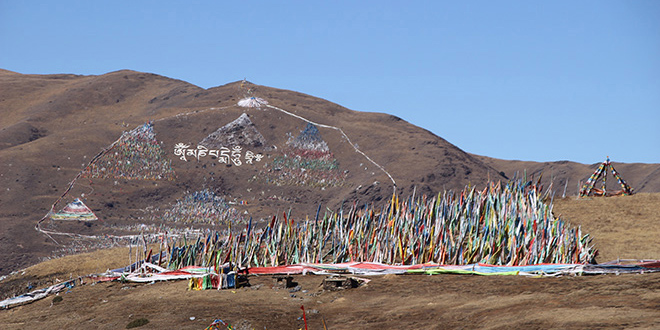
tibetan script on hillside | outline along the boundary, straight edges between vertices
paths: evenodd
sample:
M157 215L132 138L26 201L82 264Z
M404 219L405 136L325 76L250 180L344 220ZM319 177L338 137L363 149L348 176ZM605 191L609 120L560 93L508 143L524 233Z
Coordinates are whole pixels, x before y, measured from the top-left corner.
M198 144L196 148L190 148L190 146L183 143L177 143L174 147L174 155L179 157L182 161L188 161L187 157L195 158L199 161L202 158L208 156L217 158L219 163L232 164L236 166L240 166L244 163L249 164L253 164L254 161L259 162L263 158L263 154L257 154L249 150L245 151L245 155L242 155L243 150L241 146L234 146L230 149L226 147L221 147L218 149L210 149Z

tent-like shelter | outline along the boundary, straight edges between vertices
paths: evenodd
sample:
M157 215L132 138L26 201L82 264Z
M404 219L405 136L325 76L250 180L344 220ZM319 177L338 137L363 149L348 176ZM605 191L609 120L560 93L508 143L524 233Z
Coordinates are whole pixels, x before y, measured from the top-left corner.
M579 195L580 197L591 196L608 196L631 195L633 194L633 188L631 188L619 174L612 165L608 156L606 160L595 170L582 187ZM606 186L607 171L608 167L614 177L616 178L622 189L618 191L607 191ZM601 189L593 187L596 185L597 181L602 179Z

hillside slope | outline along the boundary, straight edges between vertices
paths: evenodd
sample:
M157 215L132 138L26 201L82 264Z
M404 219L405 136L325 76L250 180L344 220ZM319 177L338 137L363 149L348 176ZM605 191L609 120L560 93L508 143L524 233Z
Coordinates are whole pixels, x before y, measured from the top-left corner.
M498 171L439 137L391 115L353 111L309 95L239 81L205 90L182 81L156 75L125 70L99 76L25 75L0 71L0 247L6 252L0 257L0 275L36 262L40 258L90 249L79 240L55 236L53 240L33 230L35 225L53 206L54 213L79 197L100 220L96 222L55 222L45 217L44 227L84 235L120 234L143 224L155 224L199 192L246 218L269 219L275 213L290 212L293 218L313 217L319 208L335 210L343 203L377 203L392 196L395 181L397 194L408 195L413 192L435 194L446 189L462 189L465 184L483 185L488 178L499 179ZM252 127L244 132L243 125L222 132L245 138L249 134L261 134L265 145L242 144L243 141L221 138L220 141L239 141L236 145L215 146L216 157L191 153L186 158L175 154L177 144L187 146L186 152L200 150L200 143L215 132L240 118L248 117ZM244 98L257 97L269 103L261 107L238 107L237 102ZM97 166L84 170L95 156L100 156ZM69 191L69 183L81 173ZM173 226L189 225L187 223L168 223ZM53 205L66 192L59 204Z
M100 240L91 243L82 237L46 236L34 230L39 219L43 229L90 236L123 235L158 226L175 229L193 225L200 228L223 228L231 222L238 226L249 220L265 221L275 214L287 213L294 219L312 218L320 211L337 209L346 203L379 203L390 198L395 190L402 197L414 193L431 195L448 190L459 190L468 184L482 187L488 179L501 180L526 170L529 176L543 173L547 183L553 177L555 190L561 192L567 181L567 195L573 194L579 180L585 180L596 166L565 162L544 163L509 161L469 154L436 135L392 115L354 111L313 96L239 81L208 89L154 74L124 70L97 76L61 75L25 75L0 69L0 239L0 275L32 264L40 259L119 244ZM614 164L625 179L639 192L660 191L660 164ZM72 221L52 221L48 214L62 211L78 197L99 220L94 222ZM237 106L242 99L260 107Z

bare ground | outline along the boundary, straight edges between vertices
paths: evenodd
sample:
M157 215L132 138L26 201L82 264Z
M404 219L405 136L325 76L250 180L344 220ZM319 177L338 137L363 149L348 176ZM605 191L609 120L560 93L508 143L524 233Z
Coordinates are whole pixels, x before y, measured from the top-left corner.
M60 294L62 302L54 302L52 296L31 304L0 312L0 329L17 329L47 327L72 329L87 328L110 329L125 328L128 323L138 318L146 318L150 322L141 329L171 328L184 329L203 329L218 317L239 329L304 329L301 306L305 307L309 329L342 329L434 329L655 329L660 328L660 273L629 275L569 276L553 278L531 278L519 276L421 275L374 276L369 283L358 288L339 291L324 291L321 286L324 276L297 276L293 279L302 287L299 291L276 287L271 276L250 277L251 287L228 290L189 291L185 281L150 284L88 283ZM598 199L567 199L556 201L555 212L594 236L603 261L621 258L658 258L658 243L651 238L658 236L659 194L639 194L632 196ZM38 264L0 282L0 290L18 289L30 279L35 283L45 283L55 277L63 279L125 265L127 261L127 249L115 249L67 257Z
M303 327L301 306L306 307L309 329L322 329L324 321L328 329L398 329L403 328L426 329L432 328L533 329L586 329L656 328L660 326L660 274L546 278L527 278L515 276L488 277L453 275L431 276L418 275L373 277L371 282L360 288L335 292L321 290L322 276L300 276L294 277L303 290L293 293L286 289L272 288L273 280L270 276L251 277L252 287L229 290L188 291L186 281L148 285L122 284L117 282L89 285L61 294L63 300L55 304L50 297L32 304L0 312L0 326L4 329L20 329L43 326L72 329L85 328L112 329L123 328L134 318L147 318L150 322L144 329L168 328L187 329L203 329L217 317L236 326L242 325L249 329L298 329Z

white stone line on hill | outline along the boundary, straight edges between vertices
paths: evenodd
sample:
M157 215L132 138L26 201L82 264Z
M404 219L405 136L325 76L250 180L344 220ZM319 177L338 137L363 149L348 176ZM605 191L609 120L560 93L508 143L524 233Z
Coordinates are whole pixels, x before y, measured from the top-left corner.
M69 185L63 194L52 204L49 212L41 218L35 226L35 229L49 237L49 238L58 245L60 244L50 235L67 235L72 236L67 233L58 232L46 231L41 228L41 223L47 219L54 211L56 206L69 192L72 189L76 182L81 176L84 170L83 168L76 176L69 184ZM109 147L105 148L89 161L87 167L94 163L98 159L113 149L117 144L119 140L115 140Z
M336 130L340 132L348 142L355 150L357 152L364 156L368 160L386 174L392 182L393 186L394 192L396 192L396 183L394 179L385 169L385 168L380 165L371 159L370 157L360 150L357 147L350 139L346 133L340 128L334 126L326 125L314 122L303 117L290 112L280 108L267 104L263 106L277 110L286 114L302 120L317 126Z
M74 238L93 239L107 239L109 238L121 240L124 239L138 239L143 237L152 238L156 237L160 237L161 233L140 234L128 235L116 236L118 235L87 235L64 232L54 231L45 230L39 227L35 227L38 231L47 235L50 237L50 235L55 235L66 236ZM176 234L171 234L168 236L177 237L179 236Z
M56 231L49 231L41 228L41 224L54 211L55 207L68 193L71 190L82 173L82 170L70 183L67 189L51 207L51 211L39 220L35 226L35 230L44 234L54 242L59 245L59 243L50 235L56 235L92 239L97 239L106 237L111 238L121 239L139 237L139 235L127 235L123 236L107 235L100 236L76 234ZM396 182L386 169L374 161L367 155L363 152L352 142L348 136L341 128L333 126L317 123L298 115L277 107L265 103L264 106L274 109L293 117L320 127L332 129L339 131L348 142L354 149L387 175L393 184L393 189L396 194ZM156 122L168 119L202 113L209 111L223 110L231 106L226 106L217 108L213 107L207 109L191 111L186 113L178 114L154 120ZM88 166L115 147L119 140L116 140L108 147L104 149L89 161Z
M387 175L392 182L393 186L394 192L396 192L396 182L390 174L384 167L377 163L373 160L367 155L363 152L353 143L345 132L341 128L333 126L317 123L303 117L295 114L288 111L272 105L266 104L262 105L279 111L291 116L320 127L332 129L339 131L348 142L352 146L356 152L360 153L364 157ZM200 110L196 110L159 119L154 121L155 122L164 120L175 117L174 118L197 114L209 111L223 110L231 106L226 106L217 108L213 107L206 109Z
M76 182L80 177L84 170L83 168L69 184L67 189L65 191L51 206L51 210L43 217L39 220L35 226L35 230L42 233L52 240L55 244L60 245L51 235L56 235L92 239L106 238L124 239L128 238L131 239L136 237L136 235L127 235L123 236L107 235L100 236L92 235L86 235L63 232L45 230L41 228L41 223L47 219L54 211L56 206L68 193L72 189ZM177 114L172 116L164 117L153 121L156 122L171 118L174 118L211 111L222 110L228 108L228 106L218 108L212 107L207 109L190 111L191 112ZM88 166L89 166L102 156L106 154L115 147L119 140L119 139L112 143L109 147L105 148L89 161Z
M195 114L204 113L202 112L221 110L231 107L232 106L223 106L225 107L221 107L217 108L213 107L206 109L190 111L191 112L182 113L171 116L166 117L159 119L153 121L157 122L165 120L172 118L176 118Z

